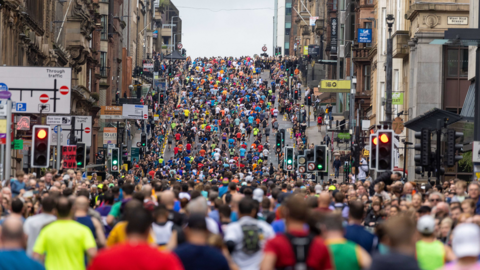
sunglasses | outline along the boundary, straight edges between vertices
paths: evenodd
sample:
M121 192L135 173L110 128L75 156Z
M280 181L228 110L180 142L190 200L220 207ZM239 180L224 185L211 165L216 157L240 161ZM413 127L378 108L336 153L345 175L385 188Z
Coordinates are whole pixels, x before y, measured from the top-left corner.
M441 202L441 200L439 199L431 199L428 201L433 202Z

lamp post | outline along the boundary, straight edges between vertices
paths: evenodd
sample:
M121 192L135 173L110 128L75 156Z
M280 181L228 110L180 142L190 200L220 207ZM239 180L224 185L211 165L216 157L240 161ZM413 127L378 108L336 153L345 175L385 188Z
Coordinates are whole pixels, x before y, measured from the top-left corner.
M388 27L389 36L387 40L387 49L386 72L386 121L385 121L389 128L391 127L392 119L392 88L393 66L393 41L391 35L393 25L395 21L394 15L388 14L386 18L386 22Z
M171 19L171 25L170 23L171 29L171 37L174 38L175 38L173 34L173 19L176 17L180 18L178 17L180 16L172 16ZM171 61L169 62L172 62L173 52L175 44L173 42L172 44L172 49L170 55L171 53Z

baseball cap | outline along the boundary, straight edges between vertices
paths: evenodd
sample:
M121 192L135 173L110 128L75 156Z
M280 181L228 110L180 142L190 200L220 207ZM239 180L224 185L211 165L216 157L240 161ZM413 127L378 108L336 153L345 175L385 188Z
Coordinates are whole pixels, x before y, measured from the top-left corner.
M98 187L100 189L102 189L103 188L103 184L99 184Z
M108 187L113 188L115 185L112 183L111 182L108 186Z
M336 187L334 185L330 185L332 186L329 186L328 190L331 191L336 190Z
M420 233L425 234L431 234L434 232L435 226L435 221L433 217L429 215L425 215L420 218L417 223L417 229Z
M322 186L319 184L318 183L315 187L315 192L316 194L320 194L322 190Z
M207 231L207 226L205 216L201 214L196 213L192 213L188 218L187 222L187 226L188 228L198 230Z
M452 249L457 258L468 257L478 257L480 253L480 230L478 225L470 223L464 223L456 226L453 232Z
M253 192L253 199L259 202L262 202L264 193L262 189L258 188L256 188Z

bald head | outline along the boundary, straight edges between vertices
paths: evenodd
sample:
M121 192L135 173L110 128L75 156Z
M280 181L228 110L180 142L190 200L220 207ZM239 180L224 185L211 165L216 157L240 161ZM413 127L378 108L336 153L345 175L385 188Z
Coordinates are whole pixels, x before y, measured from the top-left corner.
M331 200L331 198L330 193L326 192L321 192L318 198L318 201L319 207L325 208L329 207Z
M89 207L89 199L84 196L80 196L75 199L74 204L75 210L82 210L87 211Z
M18 244L20 247L22 244L24 239L23 226L22 221L20 218L16 217L10 217L6 218L2 226L1 236L0 238L3 245L5 245L6 242Z
M175 196L173 192L171 191L163 191L161 195L161 203L165 205L168 209L170 209L172 208L174 204Z

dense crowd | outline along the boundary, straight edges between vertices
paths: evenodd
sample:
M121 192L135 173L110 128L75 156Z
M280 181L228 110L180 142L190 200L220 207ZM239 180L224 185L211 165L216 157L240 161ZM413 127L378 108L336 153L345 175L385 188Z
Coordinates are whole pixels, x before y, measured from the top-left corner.
M293 100L291 88L302 90L298 69L290 83L284 68L298 65L295 59L241 57L200 59L161 63L161 70L165 71L168 65L175 65L177 73L167 83L167 98L163 105L150 94L144 101L160 119L134 123L149 134L147 147L138 160L132 160L132 168L100 180L96 173L89 179L83 177L83 172L72 170L47 170L44 175L27 174L2 182L0 232L0 269L102 269L213 269L390 269L480 269L478 258L480 254L480 184L454 179L435 185L402 181L398 173L384 172L374 179L364 170L342 182L339 176L341 164L339 157L330 162L335 171L334 177L319 183L306 179L298 171L287 172L282 169L282 153L275 153L270 141L279 129L279 118L285 116L292 130L292 139L299 150L311 147L305 134L303 102ZM320 117L331 121L331 106L327 105Z

